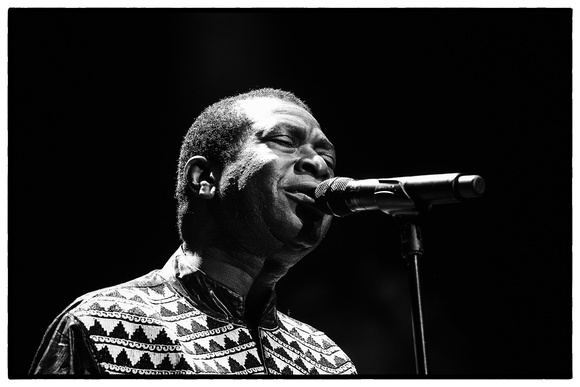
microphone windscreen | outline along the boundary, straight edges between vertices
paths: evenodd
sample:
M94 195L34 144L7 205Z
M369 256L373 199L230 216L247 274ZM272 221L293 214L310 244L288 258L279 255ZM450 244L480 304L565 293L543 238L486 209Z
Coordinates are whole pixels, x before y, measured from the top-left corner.
M352 212L347 205L346 195L348 183L353 180L352 178L337 177L326 180L319 184L315 191L315 202L318 209L328 214L338 216L345 216L353 213Z

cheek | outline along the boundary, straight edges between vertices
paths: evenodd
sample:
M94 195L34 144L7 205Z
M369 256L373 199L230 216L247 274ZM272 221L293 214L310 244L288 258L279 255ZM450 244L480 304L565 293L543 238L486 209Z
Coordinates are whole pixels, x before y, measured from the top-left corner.
M238 191L244 190L251 180L255 178L260 178L261 173L267 169L267 165L275 161L277 157L265 144L260 144L251 148L251 150L243 150L238 157L236 161L227 166L224 170L221 179L221 188L224 192L233 188Z

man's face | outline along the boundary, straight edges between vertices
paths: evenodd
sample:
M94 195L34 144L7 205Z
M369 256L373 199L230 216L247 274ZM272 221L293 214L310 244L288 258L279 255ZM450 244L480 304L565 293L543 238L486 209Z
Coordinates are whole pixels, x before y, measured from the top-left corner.
M221 198L224 226L229 232L245 249L257 254L269 254L279 249L301 257L317 245L329 228L331 217L312 208L313 200L310 196L319 183L334 176L335 154L334 148L323 133L314 117L297 105L274 98L258 98L239 102L253 123L244 140L241 151L237 159L225 167L220 178L218 191Z

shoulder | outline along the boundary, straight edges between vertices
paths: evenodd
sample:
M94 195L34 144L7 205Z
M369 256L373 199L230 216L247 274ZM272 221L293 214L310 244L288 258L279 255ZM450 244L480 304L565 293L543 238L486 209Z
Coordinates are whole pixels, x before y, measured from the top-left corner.
M170 303L180 298L172 285L155 270L148 274L127 282L93 291L77 298L68 312L82 321L84 316L88 315L112 318L123 318L130 320L145 318L155 318L162 310L161 305Z
M279 329L267 333L271 340L266 344L270 347L270 350L288 358L297 356L302 359L298 364L303 364L309 373L348 374L355 374L356 370L354 365L351 360L339 346L323 332L305 323L278 312Z
M189 372L178 368L182 365L182 355L178 337L183 329L179 324L191 317L204 317L177 292L170 282L161 276L157 270L149 274L131 281L105 288L86 294L78 299L67 313L69 318L79 321L91 344L97 362L105 373L118 374L170 374Z
M287 332L290 336L322 350L335 349L341 350L340 349L333 340L332 340L323 332L315 328L310 325L295 319L285 314L278 312L279 325L283 332Z

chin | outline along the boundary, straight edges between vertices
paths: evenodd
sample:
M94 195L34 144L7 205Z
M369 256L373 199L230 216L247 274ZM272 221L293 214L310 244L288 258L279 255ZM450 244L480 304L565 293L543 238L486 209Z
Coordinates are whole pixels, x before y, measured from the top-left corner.
M329 222L324 222L322 218L316 221L308 220L301 220L299 228L295 229L293 233L287 238L285 238L285 244L290 248L297 250L303 250L307 252L315 248L321 241L328 230Z
M276 216L270 219L270 229L273 236L289 250L305 254L315 248L321 241L325 235L330 225L331 216L305 206L295 205L278 211Z

